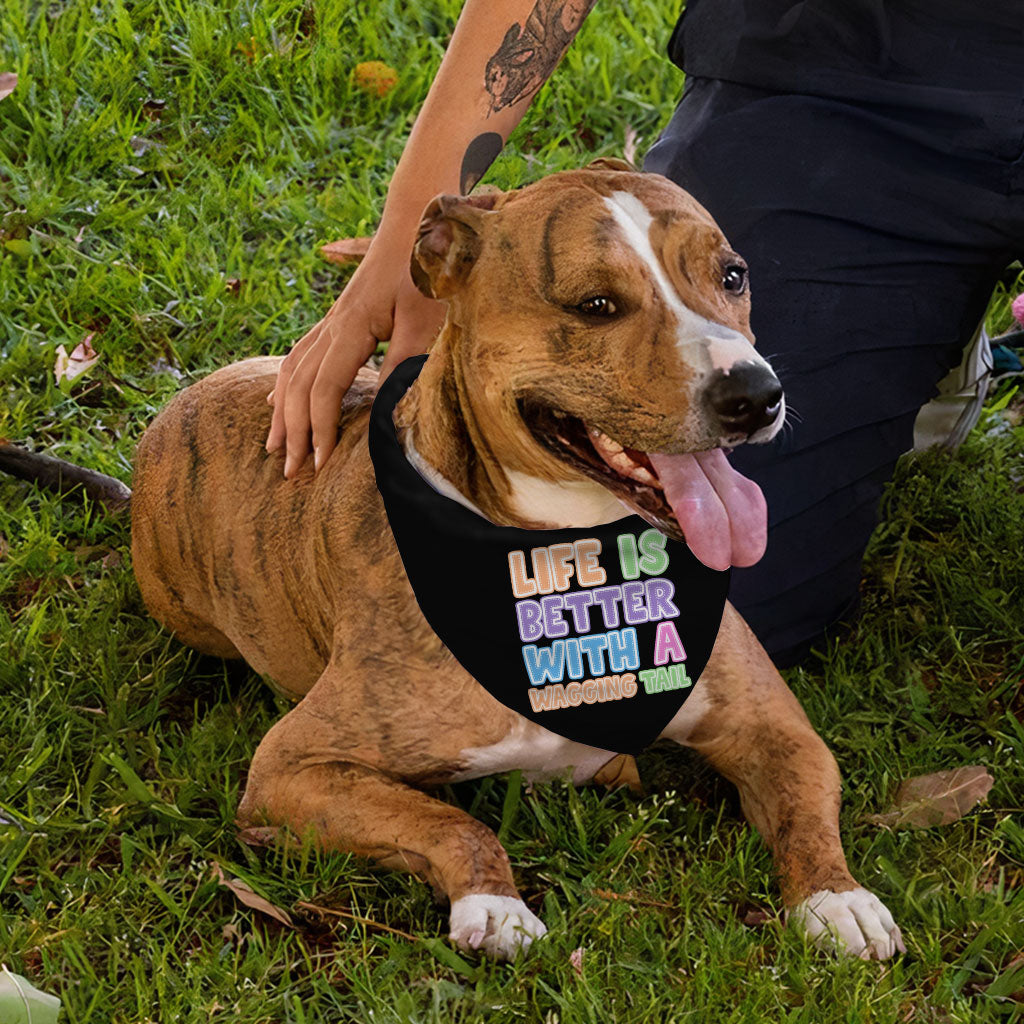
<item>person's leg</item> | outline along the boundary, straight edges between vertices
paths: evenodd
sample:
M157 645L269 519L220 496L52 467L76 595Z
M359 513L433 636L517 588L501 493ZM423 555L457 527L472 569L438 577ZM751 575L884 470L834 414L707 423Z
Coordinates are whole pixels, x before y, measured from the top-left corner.
M755 568L735 572L731 598L778 663L794 660L856 601L862 554L877 519L879 497L899 455L912 447L914 418L974 332L1010 248L1001 226L1006 217L1006 166L956 152L956 139L935 139L908 118L810 97L774 95L720 82L693 81L661 141L649 153L644 169L666 174L707 207L751 269L754 329L760 351L772 362L785 388L791 419L782 436L769 446L736 450L732 462L762 486L769 505L768 553Z

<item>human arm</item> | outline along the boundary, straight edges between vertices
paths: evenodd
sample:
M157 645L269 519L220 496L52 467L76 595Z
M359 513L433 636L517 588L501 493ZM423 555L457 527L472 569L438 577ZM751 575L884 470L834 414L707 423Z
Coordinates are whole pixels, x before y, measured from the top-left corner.
M421 215L428 202L439 193L467 193L485 173L545 80L549 77L594 3L587 0L466 0L450 43L391 180L380 226L361 265L327 315L296 344L283 362L270 400L275 408L267 441L268 452L286 446L285 477L292 477L302 466L312 442L316 469L326 461L335 445L340 404L358 369L383 339L390 342L382 372L384 376L402 359L426 350L444 319L444 305L421 295L409 277L409 261Z

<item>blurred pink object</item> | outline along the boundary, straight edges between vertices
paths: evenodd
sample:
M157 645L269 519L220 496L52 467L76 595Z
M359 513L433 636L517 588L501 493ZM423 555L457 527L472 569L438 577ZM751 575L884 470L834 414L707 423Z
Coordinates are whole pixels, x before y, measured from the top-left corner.
M1024 292L1015 298L1012 304L1011 309L1013 315L1020 324L1024 327Z

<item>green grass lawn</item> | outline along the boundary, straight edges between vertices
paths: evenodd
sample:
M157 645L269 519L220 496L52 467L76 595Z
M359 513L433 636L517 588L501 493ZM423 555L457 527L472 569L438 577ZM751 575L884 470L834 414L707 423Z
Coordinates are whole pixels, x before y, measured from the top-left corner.
M201 657L173 641L146 616L129 568L127 522L76 501L58 502L16 482L0 481L0 961L64 1000L66 1022L594 1022L984 1022L1016 1019L1024 998L1024 696L1024 435L1017 401L989 412L962 450L903 464L865 570L863 616L851 634L789 680L839 761L845 779L844 836L854 873L884 898L903 927L909 952L886 966L817 956L784 926L767 850L740 818L731 790L681 751L653 750L641 760L649 796L547 785L527 790L515 775L451 787L447 796L500 831L530 906L543 916L552 934L513 967L457 956L445 940L447 917L420 882L308 849L249 848L238 841L231 821L253 747L284 707L245 667ZM402 141L457 15L457 0L316 0L52 0L0 0L0 69L19 72L19 88L0 108L0 434L129 480L133 446L148 420L181 385L239 356L284 351L331 303L346 275L316 257L318 243L371 232ZM622 155L627 126L638 133L641 154L669 114L683 82L662 55L674 5L666 0L604 0L488 180L508 188L601 154ZM946 828L887 831L865 820L885 806L901 777L980 763L996 778L987 804ZM56 346L71 349L90 332L101 361L67 393L53 384ZM214 877L215 864L294 915L294 929L242 905ZM383 99L350 85L354 64L378 58L398 68L399 85ZM1008 325L1005 295L991 309L992 327Z

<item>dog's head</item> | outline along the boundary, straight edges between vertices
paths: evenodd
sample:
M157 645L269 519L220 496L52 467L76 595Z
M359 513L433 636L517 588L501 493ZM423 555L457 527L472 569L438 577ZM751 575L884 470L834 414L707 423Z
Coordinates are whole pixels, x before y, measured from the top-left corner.
M724 528L740 534L764 511L758 490L729 468L719 448L769 440L780 429L784 416L783 392L773 371L753 348L747 269L710 216L691 196L661 176L629 173L603 161L587 170L557 174L514 193L436 198L425 212L412 262L413 279L424 293L450 302L447 338L461 383L461 400L488 451L499 452L503 470L553 482L587 478L600 484L667 534L686 541L709 564L722 561L722 552L702 547L696 534ZM729 556L736 565L756 560L761 551Z

